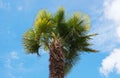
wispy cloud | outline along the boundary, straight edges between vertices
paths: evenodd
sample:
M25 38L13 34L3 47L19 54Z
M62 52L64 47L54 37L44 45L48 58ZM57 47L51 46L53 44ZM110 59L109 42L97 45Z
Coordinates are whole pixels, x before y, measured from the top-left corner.
M111 54L104 59L103 58L102 65L100 68L100 73L106 76L107 78L109 74L115 70L116 70L119 75L120 73L120 49L114 49L112 53L111 51Z
M11 59L19 59L19 57L17 53L18 52L11 52L9 56L10 56Z
M11 62L11 59L6 58L8 59L5 61L5 67L9 69L13 69Z
M13 73L21 72L25 72L28 70L24 67L24 63L22 62L21 62L19 54L17 52L13 51L14 52L10 52L7 56L5 60L5 65L6 73L9 78L18 78L18 76L16 77L17 76Z
M4 10L13 10L22 11L23 10L23 6L27 5L22 1L18 1L14 2L17 4L14 4L14 3L2 0L0 0L0 11L1 9ZM22 5L19 4L20 2L21 4ZM27 1L27 3L28 3L28 2Z
M12 65L12 61L14 61L18 59L19 59L19 57L17 53L15 52L10 52L6 58L5 65L5 67L9 69L13 69L14 67Z
M103 4L98 8L94 11L99 12L97 13L93 12L95 13L93 17L95 18L95 17L97 18L93 20L93 23L95 20L95 24L93 24L93 29L92 31L96 33L96 31L99 35L94 38L94 42L93 42L96 46L94 47L103 52L109 52L110 54L111 50L112 50L117 47L118 44L119 46L120 42L120 9L119 11L120 6L119 3L120 5L120 0L103 0ZM97 14L97 17L96 16Z
M10 3L8 2L4 2L1 0L0 1L0 9L5 9L6 10L10 9Z

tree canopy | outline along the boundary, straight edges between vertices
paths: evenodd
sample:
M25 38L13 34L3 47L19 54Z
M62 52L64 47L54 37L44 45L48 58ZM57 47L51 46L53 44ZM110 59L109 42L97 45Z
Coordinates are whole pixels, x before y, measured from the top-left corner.
M60 8L55 14L52 14L46 10L42 10L38 13L34 23L33 27L29 29L29 30L24 33L23 40L23 44L25 48L27 53L37 53L39 56L39 48L43 48L44 50L48 50L49 52L49 46L51 42L54 38L57 38L61 40L64 54L65 54L65 73L67 74L76 63L79 59L79 55L83 52L96 52L98 51L90 48L90 47L92 44L88 41L93 38L90 37L97 35L95 34L88 34L90 29L90 20L89 16L85 15L86 14L78 13L78 12L73 14L70 18L67 18L65 12L64 8Z

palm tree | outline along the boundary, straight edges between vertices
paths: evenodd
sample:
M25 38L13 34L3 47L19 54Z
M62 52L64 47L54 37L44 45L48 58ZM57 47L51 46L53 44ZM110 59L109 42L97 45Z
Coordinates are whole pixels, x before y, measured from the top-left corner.
M79 55L84 52L97 52L97 50L94 50L88 47L92 45L89 42L89 41L93 35L94 36L97 34L88 34L89 28L90 28L90 24L88 16L82 15L79 14L81 13L77 13L73 14L73 16L69 18L65 18L65 12L63 8L60 8L55 14L51 15L52 14L45 10L40 11L37 16L35 21L34 24L33 28L30 29L24 33L23 40L23 44L27 53L37 53L35 54L40 55L39 52L39 48L43 48L44 50L48 50L50 55L50 60L49 58L50 63L49 68L50 74L49 78L64 78L65 75L69 73L71 69L76 63L79 59Z

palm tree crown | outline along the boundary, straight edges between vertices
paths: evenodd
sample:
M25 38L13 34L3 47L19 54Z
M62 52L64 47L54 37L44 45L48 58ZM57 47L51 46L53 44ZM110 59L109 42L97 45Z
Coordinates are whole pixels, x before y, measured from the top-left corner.
M91 36L95 36L97 34L88 34L88 32L90 28L90 20L88 16L83 14L78 13L72 14L74 15L69 18L65 18L65 12L63 8L60 8L56 13L52 15L52 14L45 10L40 11L37 16L35 21L34 24L33 28L30 29L24 33L23 40L23 44L25 48L27 53L37 53L39 56L39 48L44 48L44 50L49 50L50 52L50 47L49 45L56 39L61 42L62 50L64 53L64 57L65 68L64 70L66 75L79 59L79 55L83 52L97 52L97 50L94 50L89 47L89 46L93 45L89 43L89 41L91 38Z

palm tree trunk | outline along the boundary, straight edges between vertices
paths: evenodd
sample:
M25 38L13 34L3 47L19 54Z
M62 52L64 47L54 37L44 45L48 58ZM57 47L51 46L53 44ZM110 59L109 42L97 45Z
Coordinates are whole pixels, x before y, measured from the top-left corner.
M49 46L50 50L50 57L49 61L50 61L49 69L50 73L49 78L64 78L64 65L65 67L64 58L64 54L62 49L62 45L60 41L60 39L54 39Z

